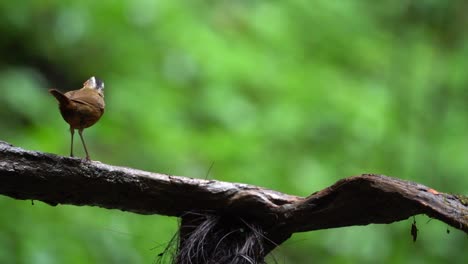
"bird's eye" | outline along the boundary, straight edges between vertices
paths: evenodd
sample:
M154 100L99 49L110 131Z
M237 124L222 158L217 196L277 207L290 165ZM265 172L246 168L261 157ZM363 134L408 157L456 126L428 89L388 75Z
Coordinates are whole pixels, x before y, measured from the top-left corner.
M95 77L95 82L97 90L98 89L104 89L104 82L98 78Z

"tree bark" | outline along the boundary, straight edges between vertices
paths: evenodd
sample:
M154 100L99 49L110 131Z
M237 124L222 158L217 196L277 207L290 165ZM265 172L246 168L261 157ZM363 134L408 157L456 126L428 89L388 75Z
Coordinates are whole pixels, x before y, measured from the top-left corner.
M0 194L17 199L39 200L54 206L60 204L97 206L142 214L157 214L182 217L195 214L199 214L222 217L215 220L217 225L230 217L234 217L239 220L234 226L242 225L242 221L248 226L254 225L260 229L267 242L262 252L267 253L295 233L321 229L358 225L377 224L386 224L406 219L415 215L424 214L442 221L455 228L468 233L468 197L440 192L420 184L382 175L368 174L342 179L326 189L316 192L307 197L300 197L246 184L199 179L148 172L130 168L114 166L95 161L86 161L81 159L25 150L0 141ZM183 231L188 235L193 233Z

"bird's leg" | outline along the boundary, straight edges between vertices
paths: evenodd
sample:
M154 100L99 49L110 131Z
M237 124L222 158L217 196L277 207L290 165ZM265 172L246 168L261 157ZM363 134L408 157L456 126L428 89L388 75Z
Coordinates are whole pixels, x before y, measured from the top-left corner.
M73 156L73 145L74 131L74 127L73 129L70 125L71 140L70 155L72 158Z
M85 142L82 135L83 130L81 127L78 131L85 150L86 156L86 160L90 161L88 160L90 160L90 156L89 155L86 147Z

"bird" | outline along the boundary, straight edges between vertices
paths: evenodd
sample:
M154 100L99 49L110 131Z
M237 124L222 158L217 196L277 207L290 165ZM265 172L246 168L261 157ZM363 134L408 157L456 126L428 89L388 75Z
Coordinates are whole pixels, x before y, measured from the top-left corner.
M60 112L63 118L70 126L71 139L70 156L73 157L73 141L75 129L77 129L83 145L86 155L86 160L90 162L90 157L83 136L83 130L95 124L100 119L104 112L105 107L104 96L104 82L96 77L92 76L84 83L82 88L64 93L56 89L49 89L49 93L57 99Z

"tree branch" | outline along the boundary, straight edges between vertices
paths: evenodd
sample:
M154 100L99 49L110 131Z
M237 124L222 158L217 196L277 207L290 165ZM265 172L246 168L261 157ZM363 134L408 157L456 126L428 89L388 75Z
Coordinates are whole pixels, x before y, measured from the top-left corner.
M64 157L18 148L0 140L0 194L17 199L41 200L51 205L64 204L96 206L143 214L158 214L172 216L180 216L192 212L208 212L215 215L234 215L261 225L273 238L275 243L281 243L293 233L320 229L377 223L390 223L402 220L417 214L423 214L438 219L468 234L468 203L466 197L442 193L420 184L380 175L368 174L343 179L323 190L304 198L286 194L251 185L210 180L197 179L149 172L128 168L108 165L95 161L87 162L77 158Z

